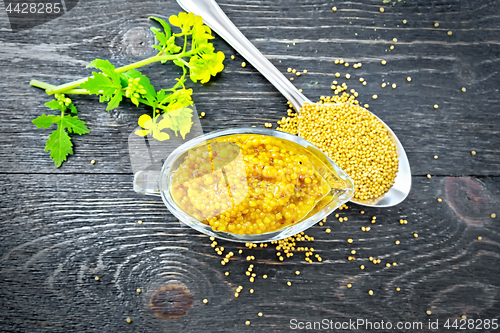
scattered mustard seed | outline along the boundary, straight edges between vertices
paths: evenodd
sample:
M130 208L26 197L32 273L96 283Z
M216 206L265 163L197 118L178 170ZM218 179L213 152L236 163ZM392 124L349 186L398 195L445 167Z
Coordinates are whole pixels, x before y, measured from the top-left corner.
M384 11L385 11L383 7L380 7L379 10L382 14Z
M360 265L360 269L363 270L364 270L365 266L364 265Z
M368 83L365 81L361 83L364 85L366 85Z
M249 292L253 294L254 293L254 289L250 289Z
M301 274L299 273L301 272L297 270L295 273L297 275Z
M131 323L131 321L132 321L130 317L127 317L126 320L127 323Z
M263 279L267 279L268 276L267 275L263 275Z
M335 7L332 7L332 11L336 12L337 11L337 7L333 6Z
M368 293L369 295L373 295L374 294L372 290L369 290Z
M91 164L95 164L97 162L95 160L91 160Z
M204 112L202 112L200 113L201 117L203 117L207 114Z
M467 318L466 315L462 315L461 318L462 319L466 319Z
M138 220L137 224L138 223L139 224L143 224L143 221L142 220Z
M331 232L331 228L330 230L329 228L325 230L326 233L330 233Z
M427 315L431 315L431 311L429 310L427 310L426 313Z
M394 45L391 45L390 48L390 50L394 50Z
M338 72L336 72L335 75L336 77L340 77L340 73Z
M399 239L398 241L397 239L395 242L396 245L399 245L400 243Z
M208 303L208 299L203 299L203 303L207 304Z
M442 202L442 199L441 198L437 198L438 203L439 202Z
M262 311L261 313L260 311L258 314L259 317L262 317L263 315Z
M347 74L345 75L346 79L350 79L350 74Z
M490 216L492 218L496 218L496 214L495 213L491 213Z
M386 60L382 60L381 63L382 65L386 65L387 61L386 63Z
M414 233L413 236L416 238L418 238L418 233Z
M397 87L395 83L393 83L392 86L393 90L394 89Z
M347 242L349 243L353 243L353 240L352 239L348 239Z
M430 180L431 176L430 174L429 174L427 174L427 178L429 178Z
M450 37L452 35L452 31L448 31L447 33Z
M234 60L235 58L235 56L233 55L231 55L231 59Z
M410 82L411 82L412 78L411 80L411 77L407 77L407 81Z
M434 25L434 27L437 27L435 28L439 27L439 23L437 22L435 22Z
M381 87L384 88L386 87L386 83L385 82L381 84Z
M407 20L405 18L402 22L403 24L407 24Z
M309 73L308 72L308 71L304 69L303 72L305 74Z
M437 109L439 107L438 104L434 104L434 108Z
M291 282L289 280L287 283L288 286L291 286Z
M400 287L397 287L396 290L397 291L399 292L401 290Z
M462 92L466 92L466 88L464 87L461 88Z
M247 326L250 325L250 321L247 320L245 323Z
M356 250L352 250L351 253L352 254L356 254Z
M292 68L288 68L287 71L287 72L291 72L292 70Z
M352 284L347 284L347 288L352 288Z
M480 235L477 239L480 241L482 241L482 237Z
M377 99L378 97L375 93L372 97L373 99Z
M390 263L386 263L386 267L391 267L391 264Z
M476 155L476 151L471 151L472 156L473 155Z
M395 43L399 42L398 41L397 38L393 38L392 42L393 41Z
M95 281L99 281L101 279L97 276L95 276Z
M364 78L359 78L359 81L362 82L364 81Z
M397 263L395 262L394 261L392 265L394 266L397 266Z
M438 155L434 155L434 159L438 159Z
M242 62L241 65L241 67L246 67L246 62Z
M141 293L143 291L139 288L137 288L136 291L137 293Z

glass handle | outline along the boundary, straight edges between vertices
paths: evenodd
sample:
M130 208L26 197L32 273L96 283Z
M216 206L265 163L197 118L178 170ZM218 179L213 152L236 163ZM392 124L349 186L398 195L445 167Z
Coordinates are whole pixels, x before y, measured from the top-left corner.
M133 180L134 191L141 194L148 195L157 196L161 196L159 183L160 177L160 171L152 170L143 170L145 171L140 171L134 174L134 182Z

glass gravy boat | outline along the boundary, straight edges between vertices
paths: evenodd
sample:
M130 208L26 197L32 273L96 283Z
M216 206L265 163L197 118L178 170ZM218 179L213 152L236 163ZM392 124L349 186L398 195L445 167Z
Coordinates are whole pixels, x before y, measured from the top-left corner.
M161 170L143 170L134 174L134 189L137 193L161 196L169 211L185 224L209 236L231 241L252 243L259 242L266 242L283 239L292 236L305 230L324 218L340 206L351 199L354 193L354 184L351 178L326 155L319 149L309 142L297 136L274 130L254 128L237 128L216 131L195 138L183 144L174 150L165 161ZM297 146L301 155L305 155L313 165L316 172L329 187L328 193L317 200L313 208L302 218L298 221L275 231L256 234L239 234L226 231L215 230L203 219L194 217L179 205L172 192L172 187L175 182L174 175L184 161L187 154L197 148L207 146L207 142L233 135L243 135L243 134L278 138L286 143Z

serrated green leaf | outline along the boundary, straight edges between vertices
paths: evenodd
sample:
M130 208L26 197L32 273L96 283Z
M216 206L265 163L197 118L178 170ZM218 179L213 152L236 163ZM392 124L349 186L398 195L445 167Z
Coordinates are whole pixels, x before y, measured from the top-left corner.
M60 103L59 105L59 100L55 99L45 103L44 105L49 108L52 109L57 110L61 110L61 112L63 107Z
M68 155L72 155L73 153L72 144L71 139L68 134L63 127L59 126L52 133L46 143L45 151L50 151L50 156L53 160L56 167L60 167L64 161L66 161Z
M32 121L32 123L39 128L49 128L52 124L57 122L59 121L61 117L57 115L47 115L43 114Z
M91 67L98 69L107 76L113 79L114 80L119 80L120 76L120 74L115 72L115 66L108 61L109 60L95 59L88 65L87 66L88 68Z
M93 77L91 77L86 81L80 85L80 87L87 90L91 94L100 95L100 102L110 101L106 109L108 111L118 106L122 99L122 86L120 82L120 77L117 73L117 77L113 79L106 75L99 73L93 72Z
M63 119L63 127L67 127L70 133L74 133L80 135L86 134L90 132L86 125L84 121L80 120L77 116L72 116L66 115Z

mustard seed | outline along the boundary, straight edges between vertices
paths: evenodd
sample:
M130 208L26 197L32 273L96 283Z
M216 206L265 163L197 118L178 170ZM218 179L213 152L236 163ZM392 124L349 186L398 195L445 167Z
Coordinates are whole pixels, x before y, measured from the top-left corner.
M369 295L373 295L375 293L371 290L369 290L368 293Z
M473 155L476 155L476 151L471 151L472 156Z
M203 299L203 303L207 304L208 303L208 299Z
M242 62L241 65L241 67L244 67L242 68L246 67L246 63L244 62Z
M431 315L431 311L429 310L427 310L426 313L427 315Z
M378 97L375 93L372 97L373 99L377 99Z
M402 22L403 24L407 24L407 20L405 18Z
M131 321L131 318L127 317L126 320L127 323L131 323L132 319Z
M392 42L393 41L395 43L399 42L398 41L397 38L393 38Z
M233 55L231 55L231 59L234 60L235 58L235 56Z
M91 160L91 164L95 164L97 162L95 160Z
M385 11L383 7L380 7L379 10L382 14L384 11Z
M437 27L435 28L439 27L439 23L437 22L435 22L434 25L434 27Z
M450 37L452 35L452 31L448 31L447 33Z
M382 60L381 63L382 65L386 65L387 62L384 60Z
M141 293L143 291L139 288L137 289L136 290L137 293Z
M496 214L495 213L491 213L490 216L492 218L496 218Z
M399 292L401 289L400 287L397 287L396 290L397 291Z
M332 11L336 12L337 11L337 7L333 6L335 7L332 7Z
M247 326L250 325L250 321L247 320L245 323Z
M263 315L262 311L261 313L260 311L258 314L259 317L262 317Z
M352 284L347 284L347 288L352 288Z
M461 88L462 92L466 92L466 88L464 87Z

